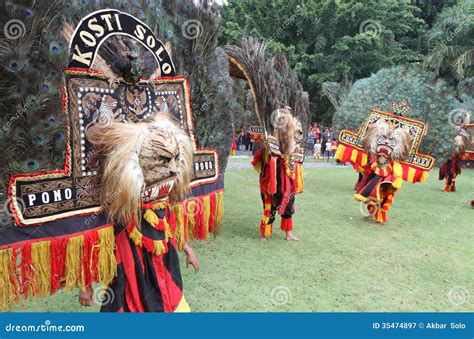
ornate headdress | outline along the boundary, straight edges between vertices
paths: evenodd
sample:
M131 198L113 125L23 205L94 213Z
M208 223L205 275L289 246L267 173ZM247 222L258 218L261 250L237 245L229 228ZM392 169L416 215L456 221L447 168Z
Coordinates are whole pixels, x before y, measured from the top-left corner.
M277 54L270 58L265 58L266 44L258 39L249 37L242 39L240 46L228 46L224 48L229 57L231 72L233 76L247 80L254 98L256 114L259 122L263 128L264 137L271 151L288 155L294 152L296 140L301 140L302 129L300 120L306 122L308 114L308 101L307 94L302 87L283 54ZM295 139L295 135L299 129L299 136Z
M113 222L139 221L140 207L147 203L169 198L176 224L175 235L179 247L186 237L204 239L209 233L219 233L223 215L223 177L219 172L218 158L215 149L197 149L191 109L189 84L185 77L178 76L167 46L158 39L148 26L131 15L112 9L104 9L92 13L83 18L74 30L67 24L64 31L70 42L70 59L61 81L62 110L64 117L65 161L62 168L34 173L22 173L11 176L8 187L8 205L16 225L0 232L0 261L4 263L0 271L0 305L8 306L26 297L52 294L62 287L70 288L89 286L95 281L108 285L115 275L114 238ZM147 81L142 77L151 63L155 67L147 72ZM20 252L24 254L19 263L14 259Z

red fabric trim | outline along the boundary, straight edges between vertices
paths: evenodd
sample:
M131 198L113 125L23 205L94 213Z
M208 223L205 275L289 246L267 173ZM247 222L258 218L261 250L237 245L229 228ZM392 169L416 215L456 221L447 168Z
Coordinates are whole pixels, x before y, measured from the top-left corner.
M125 297L127 305L131 312L143 312L144 310L141 301L141 297L139 293L138 281L136 275L135 268L135 263L132 251L130 246L134 246L130 242L126 232L120 232L116 237L116 249L115 251L117 260L117 264L122 264L125 272ZM136 249L140 257L142 248L135 246Z
M205 222L204 217L204 203L202 197L199 197L194 199L196 204L196 207L194 216L196 224L195 225L194 234L196 238L202 240L206 238Z
M182 292L179 288L174 282L169 272L163 262L165 256L152 256L152 260L156 270L156 274L162 298L163 306L165 312L173 312L177 307L182 297Z
M82 271L84 275L84 280L85 286L90 286L93 281L92 276L98 275L97 266L91 266L93 247L98 243L99 237L98 233L95 229L91 232L89 232L84 235L83 251L82 266Z
M278 213L281 215L284 214L290 200L290 197L293 192L291 182L289 176L287 175L285 166L281 165L280 170L281 190L283 194Z
M34 280L34 272L32 267L33 265L31 258L31 243L26 243L21 250L21 263L20 263L22 282L22 292L26 300L28 298L29 290L30 286Z
M66 265L66 256L68 239L64 238L60 238L51 240L50 245L51 274L51 295L57 291L61 288L61 283L64 276Z
M216 212L216 203L217 205L216 196L216 192L213 192L209 195L210 199L210 215L208 223L209 223L208 228L209 226L209 232L214 232L215 228Z
M281 223L281 230L284 231L292 231L293 229L293 222L292 218L282 218Z

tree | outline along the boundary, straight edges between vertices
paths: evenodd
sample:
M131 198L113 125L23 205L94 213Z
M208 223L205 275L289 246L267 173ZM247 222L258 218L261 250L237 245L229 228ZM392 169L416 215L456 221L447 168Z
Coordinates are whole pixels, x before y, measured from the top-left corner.
M286 54L305 90L309 93L313 118L330 124L333 109L323 92L322 82L339 82L343 79L357 79L366 77L383 67L414 61L422 60L420 40L425 30L424 22L420 17L421 10L409 0L366 1L304 0L297 3L283 0L257 2L252 0L234 0L221 9L224 22L224 33L220 40L229 43L234 43L244 35L253 35L266 39L271 53L279 50Z
M428 41L431 48L430 52L425 59L425 64L428 68L433 69L436 73L450 77L454 76L458 79L462 79L467 76L474 76L474 6L471 0L461 0L458 4L453 7L446 8L437 18L433 27L429 32L428 37Z

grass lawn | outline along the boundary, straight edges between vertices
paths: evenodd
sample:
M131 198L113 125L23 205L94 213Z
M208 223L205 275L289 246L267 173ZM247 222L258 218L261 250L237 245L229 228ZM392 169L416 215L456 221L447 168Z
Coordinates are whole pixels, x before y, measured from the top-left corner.
M381 225L360 216L357 204L352 198L356 173L348 166L335 168L314 168L306 170L305 193L296 198L295 234L303 240L298 243L285 242L277 222L273 236L265 244L259 241L258 225L262 211L257 184L257 174L251 169L230 169L226 172L225 215L224 232L219 239L192 244L201 261L201 270L198 274L182 269L186 297L194 311L283 311L448 311L459 312L474 311L474 211L469 208L470 201L474 196L474 171L465 169L457 181L458 193L444 193L441 189L442 183L437 180L437 169L433 170L427 182L413 185L406 183L396 195L387 224ZM16 308L17 311L97 311L99 307L84 308L78 305L77 293L61 292L47 299L34 300Z

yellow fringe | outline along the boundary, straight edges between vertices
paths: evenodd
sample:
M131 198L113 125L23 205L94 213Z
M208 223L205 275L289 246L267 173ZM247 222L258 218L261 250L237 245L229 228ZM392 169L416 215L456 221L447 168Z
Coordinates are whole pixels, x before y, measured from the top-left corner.
M174 237L176 241L178 250L182 251L184 250L185 238L185 231L183 213L183 209L182 204L177 204L173 206L173 212L175 216L176 222L176 226L174 234Z
M154 210L161 209L165 209L165 208L167 205L167 201L161 201L153 203L153 205L152 205Z
M216 195L216 213L215 228L214 235L217 236L221 234L222 232L223 221L224 215L224 192L217 192Z
M0 310L11 308L16 303L20 301L23 288L29 288L29 297L34 297L35 295L48 296L51 290L51 260L50 241L42 241L31 244L31 259L34 272L32 277L33 281L27 281L23 282L19 280L16 266L12 262L13 253L11 247L0 251ZM98 268L99 276L99 280L102 284L107 285L112 281L116 274L116 259L114 254L115 240L113 227L111 226L98 230L99 239L98 244L94 245L93 251L99 250ZM65 285L64 287L69 290L78 287L84 287L84 274L82 264L82 259L84 238L83 234L69 239L66 250ZM14 290L16 285L19 290Z
M16 301L19 297L19 295L14 289L14 285L11 283L10 278L14 279L16 283L19 283L15 275L15 268L12 262L12 255L13 251L10 247L0 251L0 311L10 310L12 306Z
M172 236L169 224L166 219L162 220L164 221L165 233L166 241L168 241Z
M265 227L265 237L270 237L272 234L272 224L267 224Z
M66 277L65 285L66 289L72 289L78 287L81 276L81 255L83 246L84 236L80 235L69 239L67 246L66 255Z
M154 254L158 255L162 255L163 254L166 252L166 249L162 241L160 240L155 240L154 242L153 240L154 248Z
M50 286L51 260L50 259L50 241L41 242L33 243L31 247L31 256L32 262L34 266L36 286L37 288L37 293L42 296L49 296ZM77 256L76 259L77 262Z
M109 285L112 281L116 275L117 270L117 266L115 254L115 242L114 229L112 226L98 230L99 240L99 248L98 269L100 282L105 285Z
M295 165L299 168L297 169L299 170L295 171L297 173L296 182L296 193L298 194L303 192L304 186L304 169L302 165L303 164L297 164Z
M130 233L129 234L130 239L132 240L135 245L140 247L142 244L142 235L139 231L137 227L134 227Z
M159 219L155 212L151 209L147 209L144 214L144 218L151 226L155 226L159 221Z
M196 203L194 200L190 200L186 203L187 213L187 231L188 239L192 240L195 239L194 234L195 227L196 223L195 218L195 211Z
M209 231L209 222L211 209L210 202L210 197L211 196L207 195L202 198L203 203L203 217L205 225L206 233L210 232Z

